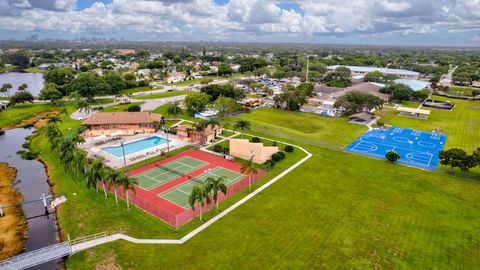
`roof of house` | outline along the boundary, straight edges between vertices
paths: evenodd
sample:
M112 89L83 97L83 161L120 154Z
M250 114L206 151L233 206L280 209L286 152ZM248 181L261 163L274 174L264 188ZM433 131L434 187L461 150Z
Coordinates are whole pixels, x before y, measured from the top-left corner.
M331 87L324 85L316 85L314 88L314 92L326 94L338 92L344 90L344 88Z
M364 121L368 121L370 120L375 116L371 113L367 112L359 112L361 113L357 113L349 116L350 120L351 119L355 118L360 119Z
M355 72L365 72L367 73L377 71L388 74L394 74L409 75L418 76L421 74L418 72L401 69L395 69L385 68L375 67L355 66L344 66ZM339 67L344 65L335 65L326 67L330 70L334 70Z
M163 115L159 114L148 112L98 112L85 120L81 124L88 125L96 125L119 124L150 124L156 121L160 121L162 116Z
M387 94L384 94L379 92L379 88L383 88L379 85L368 82L364 82L366 83L362 83L345 88L345 92L356 91L357 91L373 95L378 97L386 101L388 101L389 97L391 97Z
M394 82L398 84L403 84L408 86L414 91L419 91L424 89L431 83L427 82L418 80L399 79L395 80L396 81Z

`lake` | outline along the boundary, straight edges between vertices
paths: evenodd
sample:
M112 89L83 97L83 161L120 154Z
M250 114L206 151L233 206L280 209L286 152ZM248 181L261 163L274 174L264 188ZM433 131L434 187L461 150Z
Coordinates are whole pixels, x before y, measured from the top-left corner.
M25 83L29 86L27 90L35 96L38 96L39 92L40 92L44 85L43 73L31 73L12 71L13 72L0 73L0 87L6 83L10 83L13 87L9 92L10 95L13 95L17 91L19 86Z

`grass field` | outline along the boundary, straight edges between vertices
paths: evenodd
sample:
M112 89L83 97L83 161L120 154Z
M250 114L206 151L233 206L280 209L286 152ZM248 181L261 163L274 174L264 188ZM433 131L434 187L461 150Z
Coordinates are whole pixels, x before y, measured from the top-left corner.
M23 70L26 72L33 73L45 73L45 70L40 69L37 67L33 67L29 68Z
M235 119L239 118L247 120L252 123L252 131L290 139L302 138L302 143L325 146L330 146L335 148L344 147L368 129L364 126L348 124L348 118L335 118L319 116L318 115L299 112L289 112L281 109L263 108L250 113L227 119L232 125Z
M153 112L165 115L166 119L170 117L167 112L168 109L171 103L172 102L168 102L152 111ZM198 119L194 117L189 115L186 111L187 110L182 110L182 114L177 116L178 117L184 119L195 121L199 120Z
M55 109L55 105L44 103L40 104L19 104L15 105L0 113L0 128L6 128L15 126L19 124L24 120L28 119L42 113Z
M103 110L103 112L122 112L127 111L128 107L129 107L133 105L140 105L144 103L145 102L131 102L133 103L123 104L119 104L105 107Z
M228 76L218 76L220 77L214 76L207 76L203 78L198 78L185 81L183 81L172 83L166 83L166 85L179 86L186 86L192 84L197 84L201 83L205 81L213 80L213 81L217 80L230 79L235 79L243 77L243 75L241 74L234 74L236 75Z
M480 224L480 187L479 182L451 176L442 171L429 172L330 149L344 147L365 131L365 127L349 124L345 118L336 119L301 113L291 113L274 109L264 109L229 119L230 123L239 118L251 120L253 134L270 136L303 146L314 156L285 177L184 244L180 245L139 245L118 241L79 253L67 260L68 269L102 269L106 267L128 269L177 269L181 261L181 269L359 269L480 269ZM124 203L115 206L112 196L107 199L91 190L86 190L84 183L65 171L58 162L58 154L51 151L45 136L40 133L31 144L49 166L49 174L55 183L55 192L67 194L69 201L60 207L60 222L63 229L73 237L102 231L121 232L137 237L160 238L179 237L198 225L196 220L176 231L156 219L134 208L126 212ZM448 131L447 147L460 146L471 150L478 142L478 114L480 103L454 100L457 106L453 112L432 113L432 119L425 121L399 117L386 110L378 113L385 117L385 122L407 127L427 130L433 124ZM255 184L257 186L284 170L303 155L297 148L287 159L278 163L271 173ZM63 117L62 130L66 132L71 128L78 126L78 122ZM248 193L244 190L220 205L223 209ZM212 218L211 211L205 217Z
M6 72L17 68L17 66L8 66L6 67L0 67L0 73L4 73Z
M123 94L131 94L140 92L144 92L149 91L154 89L150 86L144 86L142 87L138 87L127 89L121 90L120 93ZM158 88L154 90L157 90L162 88Z
M448 100L458 105L451 111L432 109L428 120L415 119L398 116L395 110L386 108L375 113L381 117L384 123L402 127L407 127L431 132L433 128L438 128L445 132L447 136L446 148L457 147L463 148L467 151L473 151L476 147L480 147L480 134L479 130L480 124L480 102L454 99L444 97L434 96L435 100Z
M186 95L192 93L192 91L184 90L177 90L179 91L174 91L159 93L149 94L147 95L135 96L132 98L140 100L149 99L156 99L168 97L183 95Z

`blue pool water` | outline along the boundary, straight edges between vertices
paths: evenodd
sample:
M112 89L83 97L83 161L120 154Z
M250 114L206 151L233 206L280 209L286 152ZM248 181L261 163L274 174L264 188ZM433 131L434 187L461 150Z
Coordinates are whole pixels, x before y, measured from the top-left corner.
M398 162L408 165L430 170L436 170L439 160L438 154L443 148L446 141L446 135L415 130L406 128L402 128L393 126L387 130L370 130L366 132L345 148L345 151L351 152L383 159L385 159L385 155L388 151L392 150L400 154L400 158Z
M138 152L163 144L164 144L168 141L165 139L157 136L153 136L148 138L147 138L137 141L125 144L124 145L125 155L127 155ZM116 146L114 147L108 147L101 149L104 151L117 157L122 157L123 155L122 147L120 146Z

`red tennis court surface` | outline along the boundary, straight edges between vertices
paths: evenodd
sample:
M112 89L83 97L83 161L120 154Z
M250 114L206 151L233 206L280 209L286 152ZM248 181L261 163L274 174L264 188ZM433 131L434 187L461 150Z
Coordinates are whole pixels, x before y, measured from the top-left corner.
M187 223L200 213L200 205L195 207L195 212L183 202L165 199L169 197L161 195L175 192L182 191L181 187L191 186L189 182L197 181L206 175L206 170L211 169L211 172L215 172L222 168L229 171L234 175L240 175L241 164L205 152L194 150L188 150L183 152L137 169L131 171L126 175L139 179L140 185L135 188L135 193L131 192L128 193L129 201L133 204L177 228ZM237 178L228 183L227 197L248 186L248 176L244 174L244 177ZM257 175L252 176L253 181L257 181L267 173L259 169ZM226 197L222 194L219 194L219 201L223 201ZM120 196L125 198L125 193L119 191ZM187 168L180 170L175 170L178 168Z

